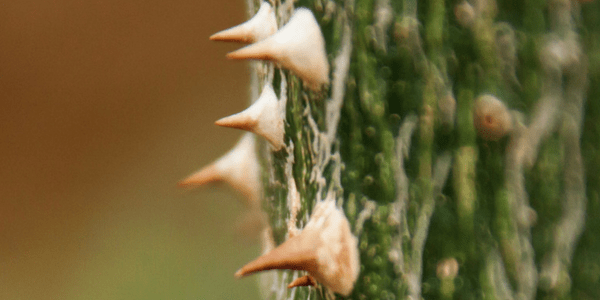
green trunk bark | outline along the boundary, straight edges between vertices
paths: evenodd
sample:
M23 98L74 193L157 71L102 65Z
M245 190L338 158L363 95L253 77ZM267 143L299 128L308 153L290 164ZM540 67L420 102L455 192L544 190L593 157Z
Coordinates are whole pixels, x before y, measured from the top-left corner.
M600 2L560 0L473 0L468 2L443 0L320 0L272 1L280 26L286 23L294 6L310 8L322 28L331 69L331 84L319 93L304 88L302 81L289 71L275 68L273 77L264 72L270 63L253 63L252 97L269 80L280 98L286 100L285 140L288 148L275 152L263 141L259 151L263 169L264 194L262 208L267 212L275 246L285 241L290 218L289 187L294 183L302 201L295 225L300 229L307 223L316 202L334 194L358 239L361 269L350 299L600 299L600 220L600 32ZM321 286L286 289L291 280L305 274L297 271L272 271L260 274L265 299L343 299ZM496 111L480 116L473 113L476 100L487 94L501 100L508 109L506 125ZM250 16L259 8L259 0L248 0Z

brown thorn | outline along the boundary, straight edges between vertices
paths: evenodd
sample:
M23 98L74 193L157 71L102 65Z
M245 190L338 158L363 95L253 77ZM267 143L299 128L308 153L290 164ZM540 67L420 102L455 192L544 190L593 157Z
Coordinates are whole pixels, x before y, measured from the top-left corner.
M216 166L213 164L210 165L205 167L199 171L178 182L178 186L183 187L187 187L191 188L223 180Z
M240 60L244 59L265 60L277 60L274 54L268 39L267 41L263 41L252 44L245 47L229 53L225 56L229 59Z
M236 272L235 275L238 278L257 272L266 270L281 269L312 271L317 269L317 256L314 246L308 241L301 236L297 236L288 240L274 249L251 262L247 264Z
M305 275L296 279L287 286L288 288L292 288L302 286L316 286L316 280L309 275Z
M227 117L222 118L216 121L215 125L245 130L250 131L257 125L258 121L253 119L247 115L242 113L238 113Z

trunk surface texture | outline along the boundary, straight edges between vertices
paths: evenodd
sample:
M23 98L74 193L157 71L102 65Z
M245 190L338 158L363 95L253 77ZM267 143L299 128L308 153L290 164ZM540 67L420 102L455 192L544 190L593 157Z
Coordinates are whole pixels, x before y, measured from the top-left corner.
M263 298L269 299L600 299L600 1L552 0L299 0L269 1L279 30L303 7L312 14L323 37L328 83L316 75L324 69L311 70L313 60L300 61L300 69L294 69L294 61L279 52L251 57L251 100L256 100L266 88L272 96L258 119L225 119L218 122L258 133L252 137L258 168L256 174L260 196L250 200L250 211L261 218L263 255L295 236L294 244L313 246L319 259L323 248L337 249L317 220L308 223L321 202L334 202L330 209L351 234L343 237L355 248L360 261L357 279L348 281L352 288L348 295L334 291L334 278L328 277L310 253L295 253L307 268L284 262L282 269L258 272ZM289 54L306 45L318 45L319 34L309 33L307 42L293 37L288 40L295 48ZM314 286L287 287L293 280L308 274ZM254 16L261 6L261 1L247 0L248 16ZM280 119L283 135L266 129L276 127ZM241 59L243 52L231 53L228 58ZM352 255L344 255L340 263L348 263ZM309 53L316 55L322 50L315 46ZM260 118L270 120L261 126Z

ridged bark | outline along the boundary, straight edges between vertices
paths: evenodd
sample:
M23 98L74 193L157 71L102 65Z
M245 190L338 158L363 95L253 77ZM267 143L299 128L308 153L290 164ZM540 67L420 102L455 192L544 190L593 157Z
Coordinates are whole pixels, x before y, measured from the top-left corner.
M271 82L278 97L286 102L285 149L273 153L264 141L259 150L263 168L264 196L262 206L269 216L270 236L264 238L265 248L283 243L290 227L302 228L307 222L315 202L334 194L359 240L361 272L349 299L580 299L599 299L600 257L599 223L600 203L600 1L555 0L473 0L468 2L443 0L326 0L272 1L280 26L286 23L295 7L306 7L314 13L324 35L331 69L331 84L319 93L309 90L293 73L264 62L253 63L252 88L254 100L265 82ZM485 94L499 98L510 110L511 130L496 142L479 137L474 124L473 108L475 99ZM322 287L286 289L291 280L305 274L295 271L274 271L260 275L265 299L342 299ZM302 204L297 211L289 201L289 186L295 185ZM259 8L260 1L248 0L249 16Z

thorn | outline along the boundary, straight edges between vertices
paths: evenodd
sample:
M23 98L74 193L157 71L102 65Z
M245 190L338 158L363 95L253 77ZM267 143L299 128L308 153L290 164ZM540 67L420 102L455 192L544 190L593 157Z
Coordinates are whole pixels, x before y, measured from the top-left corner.
M279 102L271 86L266 84L261 94L254 104L245 110L239 113L218 120L214 123L219 126L230 127L250 131L263 137L271 144L276 151L285 146L284 139L284 123L280 113Z
M257 272L276 269L305 270L316 271L317 258L317 254L313 246L315 245L305 244L310 241L305 240L307 239L297 238L292 238L282 244L266 254L249 263L237 271L234 275L238 278Z
M228 29L221 31L210 36L209 39L215 41L224 41L246 43L254 43L269 37L277 31L277 24L274 10L268 2L263 1L259 10L252 18L244 23Z
M317 203L315 207L311 218L304 229L300 234L289 239L274 249L246 265L236 272L235 276L239 278L260 271L278 269L301 270L307 271L314 279L333 291L348 296L352 290L360 270L360 265L356 238L351 233L349 224L343 213L336 207L334 198Z
M314 90L320 90L321 86L329 83L329 64L327 58L324 39L319 26L311 11L305 8L298 8L287 24L274 34L266 39L233 52L226 55L230 59L250 59L271 60L292 71L308 84L309 87Z
M306 275L298 278L292 282L286 287L291 288L302 286L316 286L316 281L310 275Z
M255 143L254 136L250 133L246 133L240 140L234 147L234 148L211 164L192 174L178 183L178 186L192 188L210 183L223 181L227 183L244 195L249 206L253 207L259 205L260 189L259 166L255 151Z
M178 183L179 187L194 187L217 182L223 180L218 168L214 165L216 164L212 164L205 167L194 173Z

